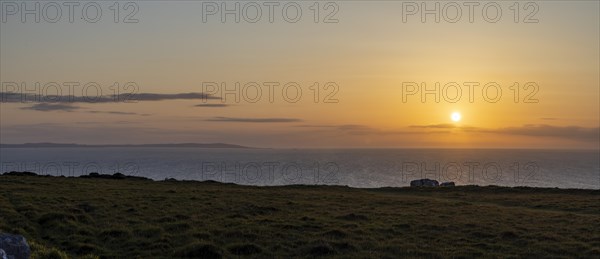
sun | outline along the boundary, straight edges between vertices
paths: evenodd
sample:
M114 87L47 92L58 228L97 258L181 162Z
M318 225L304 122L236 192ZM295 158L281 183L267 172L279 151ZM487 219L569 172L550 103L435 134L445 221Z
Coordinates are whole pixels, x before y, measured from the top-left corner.
M451 120L455 122L459 122L460 121L462 116L461 115L459 112L453 112L451 115Z

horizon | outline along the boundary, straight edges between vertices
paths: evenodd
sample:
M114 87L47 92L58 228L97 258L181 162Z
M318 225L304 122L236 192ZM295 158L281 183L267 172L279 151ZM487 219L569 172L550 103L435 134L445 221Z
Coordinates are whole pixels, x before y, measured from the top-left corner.
M266 147L246 146L233 143L216 142L214 143L182 142L164 143L152 143L130 144L121 144L113 143L97 144L75 143L36 142L30 143L0 143L0 147L4 145L22 146L23 145L71 145L97 147L106 146L121 146L125 147L130 146L159 145L229 145L235 147L188 147L191 148L205 148L209 149L213 148L218 149L235 149L239 148L246 149L295 149L304 150L337 149L341 150L346 149L428 149L471 150L481 149L490 150L543 150L584 151L600 151L600 148L569 148L571 147L561 148L552 147L544 148L518 147L447 147L441 146L437 147L433 146L397 147L388 147L384 146L378 147L371 146L367 147L359 146L345 146L337 147L333 146L329 147ZM38 148L54 148L52 147L35 147ZM21 148L19 147L10 147L13 148Z

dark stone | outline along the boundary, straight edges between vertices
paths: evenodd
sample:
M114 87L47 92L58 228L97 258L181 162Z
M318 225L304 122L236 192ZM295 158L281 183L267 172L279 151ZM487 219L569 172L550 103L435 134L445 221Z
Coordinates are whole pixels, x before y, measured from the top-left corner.
M5 233L1 233L0 236L0 249L5 253L4 258L24 259L28 259L31 254L31 250L24 237L20 235L13 235ZM2 255L2 252L0 252L0 255ZM0 257L0 258L5 259L1 257Z
M434 187L439 186L439 182L437 180L425 179L421 179L417 180L414 180L410 182L410 186L413 187Z

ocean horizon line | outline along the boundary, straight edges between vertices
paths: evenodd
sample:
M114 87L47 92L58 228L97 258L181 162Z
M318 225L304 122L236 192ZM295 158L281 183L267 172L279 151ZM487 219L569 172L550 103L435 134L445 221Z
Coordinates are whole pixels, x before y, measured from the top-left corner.
M0 148L134 148L138 147L157 148L166 148L170 147L177 148L204 148L227 149L265 149L288 150L298 149L299 150L354 150L365 149L370 150L374 149L407 150L413 149L417 150L421 149L444 150L543 150L586 151L600 151L600 148L572 148L568 147L564 148L558 147L471 147L424 146L420 147L410 146L400 146L396 147L382 146L344 146L314 147L258 147L246 145L233 144L221 142L206 143L192 142L149 143L133 144L95 144L73 143L43 142L30 142L25 143L0 143Z

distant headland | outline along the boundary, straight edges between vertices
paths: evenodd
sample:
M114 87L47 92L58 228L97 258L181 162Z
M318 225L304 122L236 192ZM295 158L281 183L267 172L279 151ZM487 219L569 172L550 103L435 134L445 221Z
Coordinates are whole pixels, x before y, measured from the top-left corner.
M66 143L25 143L23 144L0 144L0 148L101 148L124 147L148 147L152 148L161 147L174 147L197 148L230 148L249 149L253 149L253 147L248 147L239 145L222 143L178 143L156 144L113 144L91 145L86 144Z

